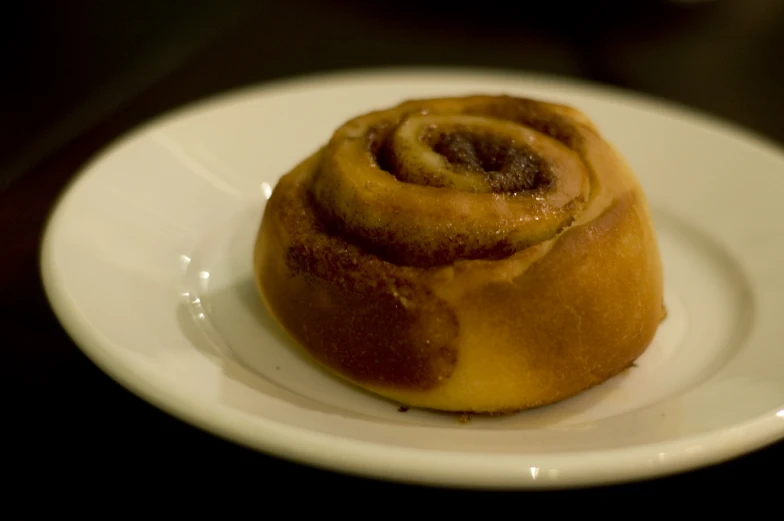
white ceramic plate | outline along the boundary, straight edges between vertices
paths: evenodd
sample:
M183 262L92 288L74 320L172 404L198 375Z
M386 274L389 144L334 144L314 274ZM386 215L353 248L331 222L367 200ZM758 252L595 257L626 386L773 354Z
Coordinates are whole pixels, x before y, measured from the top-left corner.
M546 488L619 482L669 474L731 458L784 437L784 319L784 256L781 202L784 197L784 155L772 145L706 117L630 94L583 84L519 74L438 70L363 72L309 78L253 88L192 106L147 125L113 145L88 165L66 193L53 214L43 243L42 270L51 305L72 337L99 367L146 400L194 425L253 448L304 463L365 476L436 485L507 488ZM280 175L321 144L347 117L414 97L466 94L475 92L516 94L569 103L588 113L634 166L649 196L664 258L669 316L652 345L635 367L601 386L558 405L503 418L476 418L461 424L454 416L413 410L399 412L396 405L358 390L323 372L293 350L256 295L251 272L251 248L265 201Z

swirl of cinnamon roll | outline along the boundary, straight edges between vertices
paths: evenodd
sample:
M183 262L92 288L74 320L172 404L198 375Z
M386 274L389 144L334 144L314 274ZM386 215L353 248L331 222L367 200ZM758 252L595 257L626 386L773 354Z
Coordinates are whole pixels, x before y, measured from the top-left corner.
M488 95L408 101L389 109L367 113L343 123L324 146L281 178L267 204L256 241L254 267L258 287L273 314L303 349L321 366L364 389L409 406L464 412L513 412L566 399L604 381L628 367L648 347L663 317L662 264L644 192L628 165L584 113L566 106L518 97Z

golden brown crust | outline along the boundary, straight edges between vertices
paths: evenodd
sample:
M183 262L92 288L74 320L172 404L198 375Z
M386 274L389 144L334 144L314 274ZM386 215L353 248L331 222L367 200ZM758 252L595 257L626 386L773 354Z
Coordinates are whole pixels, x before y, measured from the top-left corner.
M305 346L317 346L310 352L317 360L348 378L358 382L373 382L420 390L430 388L449 377L456 363L458 326L453 311L422 282L418 270L393 265L365 252L341 238L329 235L322 231L304 192L313 157L281 182L269 202L263 227L269 233L261 233L256 247L257 271L260 286L273 310L293 336Z
M360 116L338 128L329 143L281 179L267 205L255 249L255 267L259 288L277 319L323 367L367 389L407 405L455 411L500 412L525 409L564 399L602 382L628 367L649 345L662 318L662 271L656 239L644 195L628 166L582 113L567 107L508 97L473 96L464 98L410 101L390 110Z

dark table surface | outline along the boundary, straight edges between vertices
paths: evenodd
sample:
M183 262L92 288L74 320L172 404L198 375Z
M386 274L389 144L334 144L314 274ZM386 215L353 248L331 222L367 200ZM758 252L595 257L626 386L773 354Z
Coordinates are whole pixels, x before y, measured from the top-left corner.
M505 3L487 0L474 4L404 0L376 4L352 0L268 2L234 0L183 2L27 2L6 18L1 51L0 204L0 345L4 356L2 380L11 412L4 425L14 441L5 444L5 469L35 480L36 487L67 488L78 468L80 486L116 483L142 473L145 478L223 484L252 480L264 480L266 493L297 487L406 499L497 499L501 496L484 492L461 492L372 481L315 470L256 453L204 433L166 415L124 390L92 365L65 334L49 309L38 274L38 250L43 224L55 200L69 180L92 154L129 129L167 110L238 86L318 71L389 65L445 65L499 67L569 76L621 86L689 105L740 124L778 143L784 143L784 2L777 0L724 0L688 2L599 0L576 7L562 1ZM648 498L676 495L692 498L702 489L716 499L766 494L777 484L776 471L784 465L784 444L778 444L713 467L641 483L557 493L558 497L611 500L627 495ZM525 495L527 501L553 499L549 494Z

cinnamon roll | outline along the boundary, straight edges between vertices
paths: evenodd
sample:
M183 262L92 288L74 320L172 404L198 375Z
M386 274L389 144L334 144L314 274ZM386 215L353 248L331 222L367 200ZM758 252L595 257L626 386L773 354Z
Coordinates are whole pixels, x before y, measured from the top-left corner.
M645 195L630 167L585 114L568 106L511 96L477 96L416 100L353 118L339 127L325 144L279 180L265 208L254 251L254 267L258 288L272 313L295 340L319 365L360 387L405 405L446 411L505 413L558 402L601 383L628 367L648 348L663 317L663 272L656 237Z

